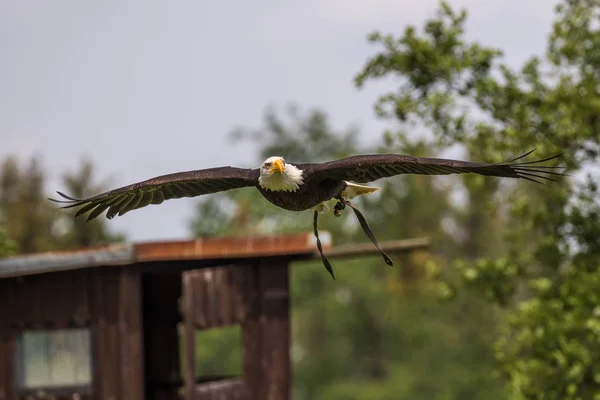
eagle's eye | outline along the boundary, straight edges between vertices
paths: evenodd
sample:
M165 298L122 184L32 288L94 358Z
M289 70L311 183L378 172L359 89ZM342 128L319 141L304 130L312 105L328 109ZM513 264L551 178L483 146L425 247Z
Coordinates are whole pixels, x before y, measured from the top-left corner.
M270 162L266 163L263 165L266 167L271 167L272 165L272 163Z

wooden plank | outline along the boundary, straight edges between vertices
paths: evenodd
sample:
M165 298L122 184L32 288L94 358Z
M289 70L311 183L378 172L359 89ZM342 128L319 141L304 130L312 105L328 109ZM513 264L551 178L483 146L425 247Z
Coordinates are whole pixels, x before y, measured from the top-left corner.
M15 336L6 331L0 331L0 400L10 400L14 398L16 377L14 373L15 372L16 342Z
M43 328L44 316L43 306L44 302L40 302L40 298L44 298L45 294L42 292L45 287L40 284L39 276L32 276L24 278L20 286L21 286L22 292L26 297L21 297L24 301L25 313L23 316L25 319L25 324L28 329L39 329Z
M241 266L237 267L232 279L234 288L233 294L234 298L234 304L235 308L234 313L234 318L242 324L246 319L248 308L251 302L246 298L249 296L248 292L254 291L254 287L256 283L253 279L255 275L255 271L247 266Z
M17 284L16 279L0 279L0 293L2 293L2 297L6 299L10 299L10 301L6 301L0 302L0 315L4 316L0 320L0 334L7 333L17 320L19 315L16 311L18 307L19 301L17 290Z
M263 373L260 367L262 352L262 339L260 323L259 319L250 319L242 325L242 336L243 372L244 380L250 394L250 399L260 399L263 392L262 387L264 384Z
M232 379L227 379L196 385L196 400L243 400L250 399L250 396L243 379L239 378L230 378Z
M120 294L118 283L118 270L115 273L104 275L104 281L102 286L104 303L103 305L106 318L106 331L104 332L105 340L105 350L107 353L107 363L105 367L105 380L108 384L110 399L121 399L121 384L122 384L120 367L121 355L121 346L119 346L120 339L118 323L118 311L119 301L118 297Z
M263 340L262 362L265 384L262 398L269 400L286 400L290 398L291 366L289 351L290 347L289 294L289 277L287 263L277 265L261 265L260 269L259 282L262 297L261 324Z
M229 265L211 268L204 268L200 270L183 272L183 276L189 276L189 280L192 287L188 292L192 298L187 300L193 306L191 313L196 329L207 329L242 323L245 317L245 310L242 303L246 292L248 283L247 278L253 274L246 272L246 267Z
M83 400L88 400L92 398L92 396L88 388L81 386L67 386L65 387L49 387L42 390L36 389L19 390L16 397L19 400L70 400L74 399Z
M218 322L222 325L227 325L233 323L231 316L231 312L232 308L231 306L232 300L231 291L232 289L229 283L229 279L231 271L229 267L223 267L218 269L217 268L216 285L218 286L220 295L218 307L218 312L219 320Z
M244 282L253 276L253 271L245 268L244 269L237 267L229 267L232 272L231 276L232 294L232 303L233 311L232 309L233 320L241 323L245 321L245 311L244 306L246 303L244 300Z
M72 314L73 306L76 302L74 287L80 283L77 274L71 275L72 282L65 282L66 275L57 273L55 274L45 274L31 277L36 281L37 289L32 295L32 300L39 302L40 306L38 309L39 314L34 323L40 323L44 329L50 329L65 328L69 326L69 321ZM52 299L52 301L43 301L44 297L46 299Z
M209 268L201 271L200 273L203 275L205 292L206 303L206 307L204 311L207 317L208 325L209 328L213 328L219 325L217 321L217 314L218 294L217 288L215 284L215 278L216 268Z
M9 325L21 329L64 329L76 326L86 326L90 321L89 297L86 291L88 274L77 271L69 273L60 273L37 275L16 278L0 279L1 292L11 299L10 306L7 310L1 310L3 317L0 325Z
M78 327L84 327L89 325L91 317L90 312L89 294L91 277L88 271L78 271L77 275L80 277L80 284L73 288L72 283L70 289L75 291L77 301L73 302L72 305L73 309L69 319L70 325ZM64 288L65 290L69 290L69 282L68 279ZM71 274L62 274L68 278Z
M89 295L90 311L92 316L91 321L91 329L93 341L93 356L92 360L93 382L93 391L95 395L94 399L101 399L105 392L104 371L106 367L106 354L104 351L104 335L106 331L106 317L103 312L103 294L101 277L94 271L90 271L89 275Z
M258 288L257 271L254 266L250 268L246 267L237 267L237 271L234 279L236 288L237 320L241 322L244 322L250 318L253 312L258 317L259 311L259 307L255 305L255 301L258 301Z
M119 292L117 283L118 271L106 271L94 270L92 274L91 306L93 311L92 328L95 337L94 378L94 398L98 400L102 399L113 400L120 399L120 346L118 346L119 335L117 323L118 301Z
M208 296L206 288L206 283L203 277L203 271L190 271L188 272L184 272L184 275L189 275L189 284L194 287L186 292L185 296L191 296L192 298L188 300L183 300L189 302L192 308L190 312L195 324L197 328L205 328L209 326L206 310L206 306L208 302Z
M12 313L13 317L12 326L17 330L24 329L25 325L25 318L27 315L26 302L26 294L24 291L23 277L14 278L14 298L15 300L14 305L14 309Z
M252 399L260 399L262 380L262 371L260 370L262 343L261 327L260 324L261 300L259 296L259 265L254 265L246 270L248 274L245 281L239 282L240 286L240 294L242 301L240 305L240 312L244 317L244 321L242 324L242 341L243 375L245 381Z
M194 276L188 272L183 275L182 297L183 301L182 314L183 318L184 356L184 400L194 400L195 396L195 334L193 294L194 286Z
M8 336L5 329L4 331L0 325L0 400L8 400L8 387L9 378L11 382L13 380L8 376L7 364L7 360L9 355L6 349L6 339ZM0 287L1 289L1 282Z
M255 275L253 280L256 284L254 294L250 299L248 318L243 325L243 338L244 378L253 399L276 400L286 400L290 398L291 367L289 351L290 343L289 300L289 282L288 265L283 263L270 265L261 264L254 267Z
M143 336L142 305L141 272L137 269L131 268L125 268L121 270L119 282L119 324L120 343L121 353L120 375L121 383L121 400L145 400Z

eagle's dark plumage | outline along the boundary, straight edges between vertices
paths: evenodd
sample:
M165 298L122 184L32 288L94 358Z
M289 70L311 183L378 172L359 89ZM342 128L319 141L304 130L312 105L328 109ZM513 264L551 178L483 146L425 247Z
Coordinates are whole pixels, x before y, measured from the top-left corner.
M92 220L107 210L106 216L109 220L118 215L120 216L132 210L137 209L153 204L160 204L166 200L177 198L192 197L228 190L256 185L259 174L258 169L247 169L228 167L223 167L168 174L152 178L148 180L125 186L85 199L76 199L57 191L66 201L51 199L52 201L69 204L61 208L69 208L82 206L75 215L76 217L89 212L87 220Z
M559 175L563 174L547 170L561 167L534 165L562 156L560 154L540 160L525 162L515 162L531 154L533 150L521 156L503 163L489 164L447 159L418 157L392 154L370 155L359 155L321 164L316 164L314 171L315 175L332 179L339 179L362 183L372 182L379 179L401 174L442 175L468 173L474 173L489 176L515 178L521 178L539 183L543 180L556 181L543 174Z
M108 219L153 204L159 204L172 198L192 197L245 187L256 187L266 199L284 209L295 211L309 210L331 199L338 199L340 207L336 207L338 213L346 205L352 206L342 195L351 182L366 183L401 174L441 175L469 173L495 177L518 178L542 184L546 181L555 181L554 177L565 175L554 170L561 167L540 165L539 163L558 158L561 154L540 160L526 162L520 161L535 150L503 163L490 164L437 158L429 158L395 154L356 155L330 162L287 165L282 157L270 157L261 168L253 169L234 168L230 166L175 173L164 175L82 199L77 199L58 192L65 200L49 200L66 204L62 208L80 207L74 216L79 216L88 213L88 222L105 212ZM376 244L360 212L354 209L370 239ZM276 184L269 188L269 179L281 177L286 178ZM324 257L323 261L333 275ZM317 215L315 210L315 233ZM265 178L264 183L259 180Z

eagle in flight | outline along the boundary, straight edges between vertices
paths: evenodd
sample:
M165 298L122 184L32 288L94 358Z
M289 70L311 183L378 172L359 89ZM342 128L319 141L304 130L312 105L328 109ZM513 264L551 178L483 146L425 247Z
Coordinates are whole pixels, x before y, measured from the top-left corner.
M247 169L228 166L167 174L112 190L84 199L77 199L60 192L56 192L66 200L50 200L65 204L62 208L81 207L74 217L88 213L87 222L105 212L108 219L152 204L156 205L170 199L197 196L246 187L254 187L271 203L281 208L292 211L313 210L313 226L319 252L323 263L330 274L335 279L332 267L323 252L317 229L317 221L319 213L330 211L329 201L335 201L334 215L339 216L347 205L352 208L364 232L381 253L386 263L392 267L393 262L380 248L362 213L353 206L350 200L356 196L375 192L378 188L362 184L402 174L441 175L471 173L495 177L518 178L542 184L546 181L555 181L552 176L565 175L554 170L562 167L538 165L539 163L558 158L560 154L540 160L526 162L520 161L536 149L506 162L491 164L448 159L419 157L397 154L356 155L329 162L296 164L287 163L282 156L268 157L259 168Z

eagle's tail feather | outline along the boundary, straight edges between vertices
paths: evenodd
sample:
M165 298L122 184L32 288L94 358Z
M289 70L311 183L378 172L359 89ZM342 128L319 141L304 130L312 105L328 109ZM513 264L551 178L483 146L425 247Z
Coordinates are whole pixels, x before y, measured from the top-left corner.
M342 197L348 200L352 199L357 196L365 194L370 194L375 192L380 189L377 187L367 186L345 181L346 185L347 185L346 189L342 193Z

